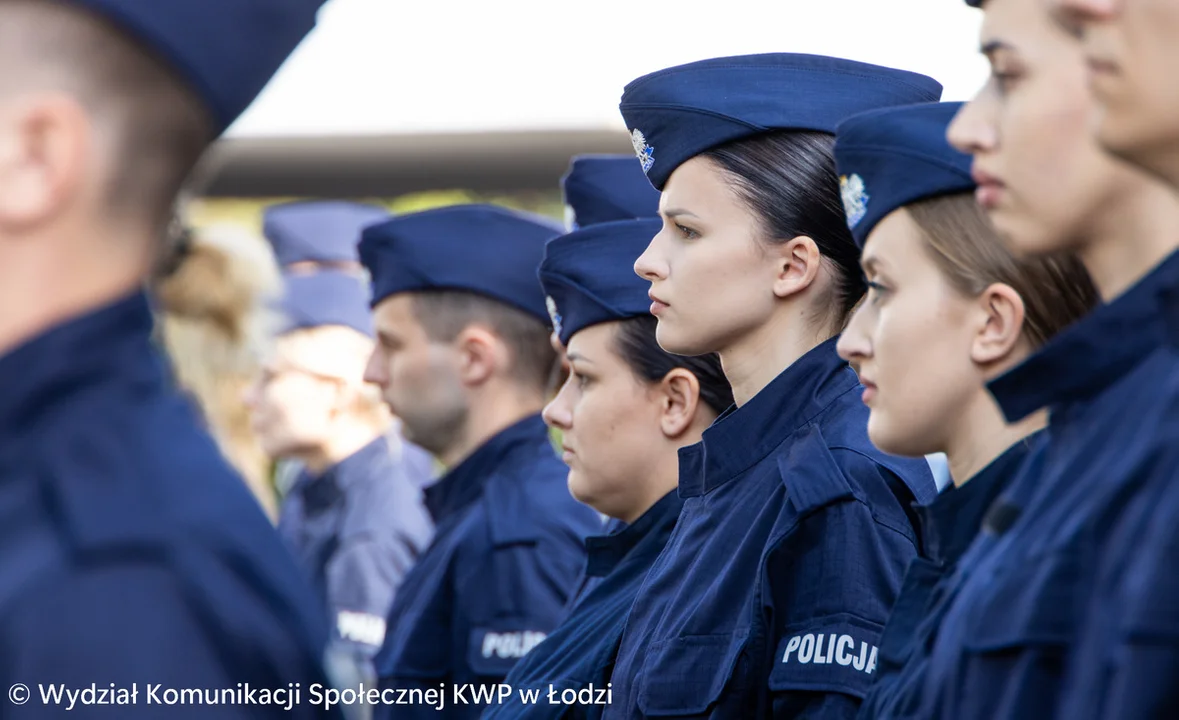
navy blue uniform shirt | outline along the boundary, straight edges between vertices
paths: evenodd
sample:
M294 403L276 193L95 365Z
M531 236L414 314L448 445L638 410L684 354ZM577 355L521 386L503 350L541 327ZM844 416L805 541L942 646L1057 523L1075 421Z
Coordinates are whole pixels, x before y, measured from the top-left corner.
M925 460L892 458L877 451L866 437L867 414L855 373L836 355L834 338L803 356L740 409L726 411L704 434L702 443L680 450L680 492L685 507L666 549L652 568L633 605L612 677L614 702L604 713L609 719L654 716L733 718L853 716L875 671L878 638L918 542L908 511L913 500L929 502L936 492Z
M503 680L514 664L556 627L585 558L584 539L602 528L597 513L574 500L566 487L567 467L556 457L542 418L534 415L500 432L425 491L427 506L436 523L436 537L402 585L390 613L385 643L373 661L383 689L445 688L445 703L441 710L424 705L378 707L376 717L401 718L477 718L495 685Z
M1127 511L1135 507L1151 476L1149 466L1159 450L1158 432L1176 406L1176 363L1159 310L1159 293L1179 283L1179 255L1169 258L1131 289L1056 336L1027 361L990 384L990 389L1009 420L1014 421L1042 407L1051 410L1046 446L1015 482L1026 491L1027 503L1019 519L1000 537L979 536L994 546L965 580L947 613L933 652L923 700L923 718L1052 717L1059 709L1065 664L1076 644L1084 609L1094 596L1099 562ZM1141 549L1124 548L1126 561Z
M631 605L652 564L664 548L677 521L683 502L673 490L632 524L609 534L587 538L588 556L584 582L578 599L559 627L517 664L504 682L516 692L515 702L493 706L484 713L484 719L553 718L600 718L607 701L613 697L608 685L616 652ZM519 692L536 692L536 702L521 702ZM568 705L561 703L563 691L575 702Z
M308 574L334 624L336 636L366 658L376 652L384 641L385 621L397 589L432 537L433 525L424 505L420 483L411 478L393 439L381 436L321 475L313 476L304 470L284 502L278 528Z
M191 718L324 717L307 702L310 685L325 682L322 660L328 632L314 597L292 558L242 482L224 462L212 440L200 429L193 409L173 388L163 361L151 343L153 320L147 298L139 292L84 316L65 322L0 357L0 514L0 677L5 688L20 682L31 688L32 698L24 706L5 702L4 718L64 717L65 709L42 706L39 684L55 683L71 688L137 688L136 705L96 708L88 716L119 718ZM242 704L217 706L149 704L149 692L188 688L233 689L240 683L273 690L300 682L304 701L288 713L280 707Z
M1060 715L1081 718L1155 718L1179 716L1179 571L1179 370L1179 263L1174 258L1162 267L1164 275L1151 284L1159 288L1158 326L1167 340L1163 353L1169 352L1172 369L1169 381L1158 390L1159 401L1171 404L1161 424L1139 424L1138 431L1155 439L1154 449L1144 454L1136 470L1144 476L1145 489L1137 494L1120 519L1103 551L1094 597L1087 610L1066 677Z
M1015 444L962 486L949 486L931 505L920 507L922 552L910 565L901 590L881 637L877 675L858 715L861 720L876 718L920 718L921 692L929 665L929 652L948 599L946 584L961 558L979 532L985 515L1042 440L1042 434L1038 433Z

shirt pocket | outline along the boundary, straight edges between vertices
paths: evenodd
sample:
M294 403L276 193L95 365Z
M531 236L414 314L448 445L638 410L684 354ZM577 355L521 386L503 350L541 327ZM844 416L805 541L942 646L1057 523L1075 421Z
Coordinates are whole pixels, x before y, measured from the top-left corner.
M1065 548L1034 559L1016 558L1016 564L996 579L984 603L964 630L961 663L955 680L958 717L962 719L1000 717L1050 717L1056 708L1069 649L1076 635L1083 598L1083 552Z
M716 703L729 687L747 643L747 631L743 630L738 633L729 635L684 636L652 643L643 666L638 699L639 707L645 717L678 717L703 715Z
M1063 650L1071 641L1076 631L1079 614L1083 562L1080 552L1065 549L1030 561L1021 558L998 579L972 626L967 631L964 644L968 653L984 655L1016 654L1028 651L1054 652Z

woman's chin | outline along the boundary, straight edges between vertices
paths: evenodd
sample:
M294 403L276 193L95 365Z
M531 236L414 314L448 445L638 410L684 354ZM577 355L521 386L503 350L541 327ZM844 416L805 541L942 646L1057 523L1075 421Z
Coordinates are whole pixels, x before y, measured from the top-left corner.
M667 326L661 319L657 327L656 338L659 345L664 351L676 355L690 357L704 355L714 351L703 339L682 332L677 328Z

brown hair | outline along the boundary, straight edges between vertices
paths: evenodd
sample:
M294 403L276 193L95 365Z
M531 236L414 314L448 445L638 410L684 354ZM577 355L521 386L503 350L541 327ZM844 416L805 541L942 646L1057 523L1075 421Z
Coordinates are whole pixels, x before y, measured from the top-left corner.
M550 339L550 329L540 320L521 310L485 296L461 290L434 290L413 292L413 308L415 317L432 342L451 342L470 325L483 325L504 341L514 358L509 373L520 385L543 393L547 391L558 358Z
M46 0L3 0L0 4L0 39L9 85L31 80L46 89L65 90L84 106L100 134L110 139L110 177L106 179L107 205L112 214L142 218L161 231L168 222L176 196L215 134L212 115L188 82L181 78L159 55L101 15L74 3Z
M1010 252L993 229L985 213L970 194L957 194L926 199L907 205L906 209L925 236L925 247L951 285L966 296L976 297L993 283L1002 283L1014 289L1024 301L1025 313L1022 334L1033 347L1038 347L1069 325L1085 315L1097 305L1099 296L1088 273L1078 259L1070 254L1020 258Z

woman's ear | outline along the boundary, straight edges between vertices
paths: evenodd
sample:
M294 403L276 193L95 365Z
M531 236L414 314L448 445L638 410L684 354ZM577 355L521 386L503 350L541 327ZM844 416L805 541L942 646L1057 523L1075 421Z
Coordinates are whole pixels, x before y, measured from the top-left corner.
M777 265L773 291L778 298L785 298L806 290L814 281L821 267L821 255L814 240L806 236L798 236L784 244L776 246L772 251Z
M1025 307L1022 299L1012 287L1001 283L994 283L985 289L976 301L982 321L975 334L971 350L971 359L979 365L992 365L1007 359L1018 345L1022 335L1025 312Z
M700 400L700 390L699 381L694 374L683 368L674 368L665 375L658 388L662 405L660 417L661 431L670 439L677 439L683 435L692 427Z

